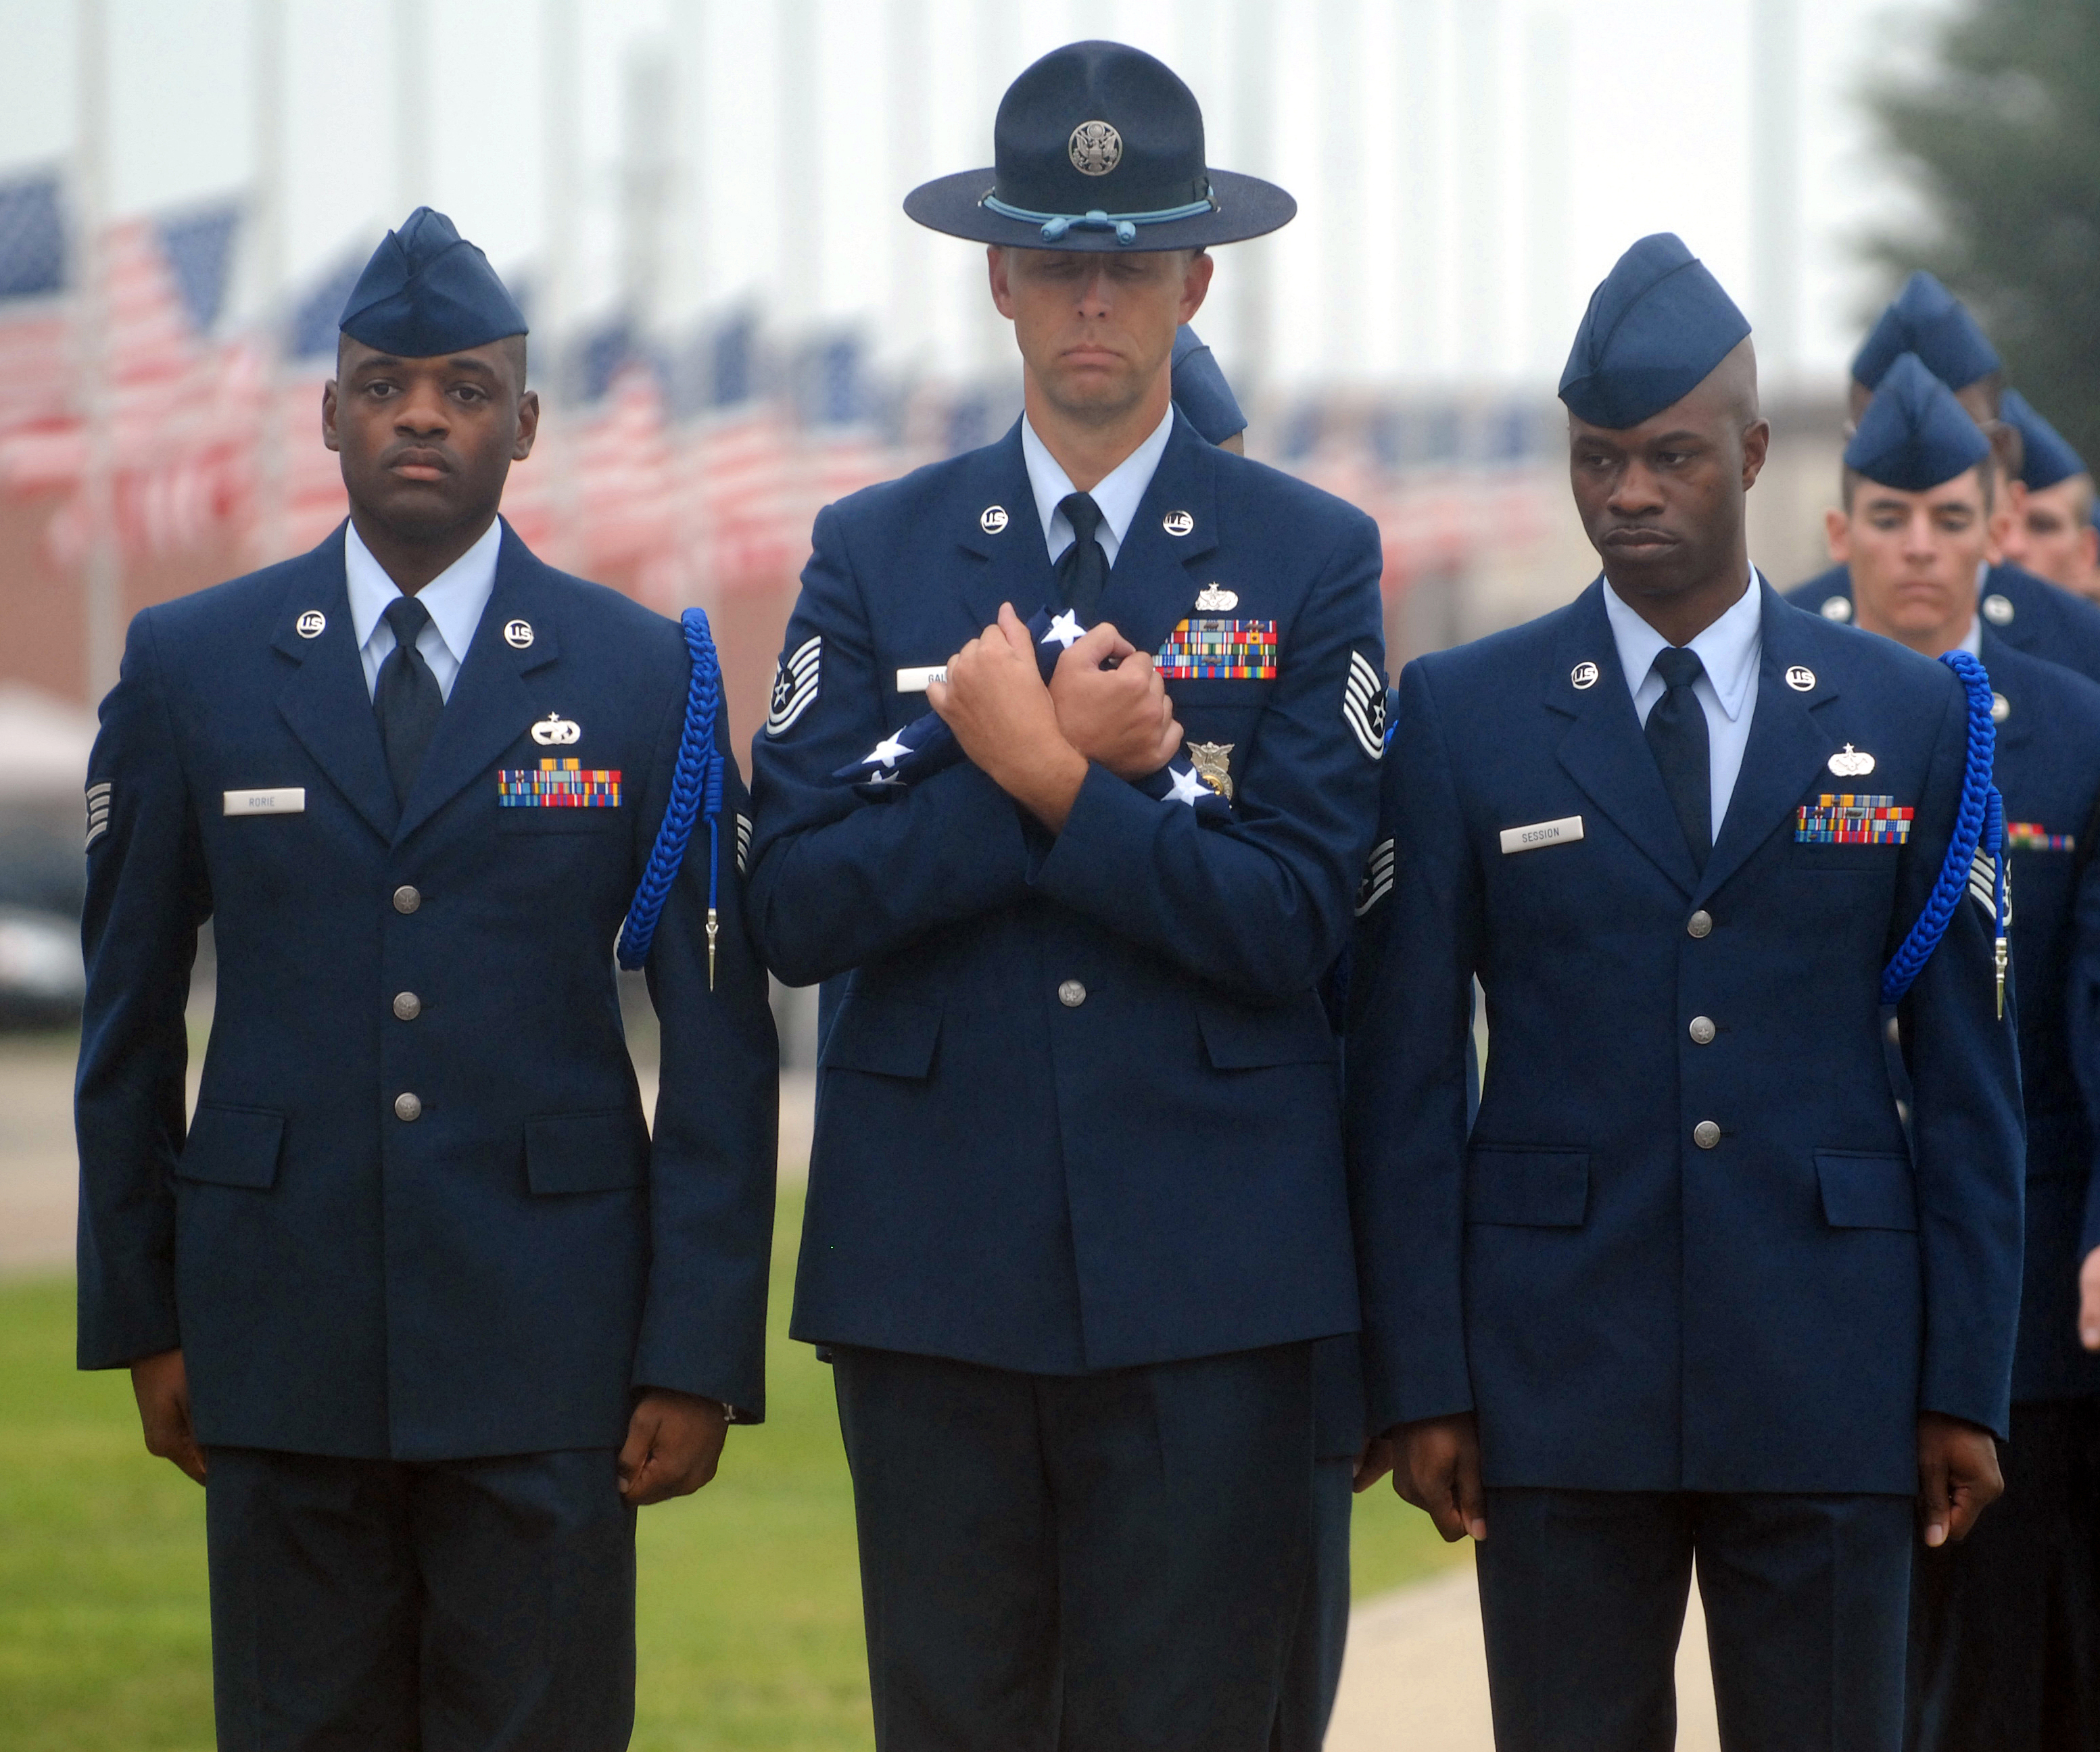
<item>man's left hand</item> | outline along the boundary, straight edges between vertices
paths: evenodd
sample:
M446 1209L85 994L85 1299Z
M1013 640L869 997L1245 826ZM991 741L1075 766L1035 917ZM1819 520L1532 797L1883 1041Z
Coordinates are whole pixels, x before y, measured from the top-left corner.
M1919 1418L1917 1437L1920 1521L1925 1544L1933 1548L1965 1538L1983 1511L2003 1492L2003 1481L1997 1459L1995 1439L1990 1432L1964 1420L1935 1412L1923 1412Z
M947 664L947 679L928 688L929 703L952 730L965 755L1000 787L1053 832L1061 831L1088 774L1088 762L1061 733L1050 693L1039 673L1033 638L1009 603L1001 605L999 622L964 647Z
M670 1389L652 1389L645 1391L632 1413L627 1440L618 1457L619 1492L628 1506L639 1508L697 1491L714 1477L726 1436L726 1411L719 1402Z

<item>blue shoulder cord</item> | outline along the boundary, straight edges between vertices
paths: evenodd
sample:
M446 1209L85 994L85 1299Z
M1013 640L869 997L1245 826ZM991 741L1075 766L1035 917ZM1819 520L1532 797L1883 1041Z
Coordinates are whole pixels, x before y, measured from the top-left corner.
M1965 771L1954 830L1940 871L1920 917L1882 973L1880 995L1884 1005L1895 1005L1907 993L1943 935L1968 884L1979 849L1992 857L1997 1014L2002 1019L2007 966L2007 892L2002 799L1992 784L1995 732L1992 693L1986 671L1974 657L1959 650L1946 653L1939 658L1961 681L1967 696L1968 736Z
M641 967L647 959L664 904L682 864L696 817L704 815L709 834L708 900L706 927L710 990L714 988L718 928L719 831L724 762L713 736L721 696L721 670L704 611L689 607L680 620L691 659L688 700L669 799L664 816L620 934L617 950L618 965L630 971Z

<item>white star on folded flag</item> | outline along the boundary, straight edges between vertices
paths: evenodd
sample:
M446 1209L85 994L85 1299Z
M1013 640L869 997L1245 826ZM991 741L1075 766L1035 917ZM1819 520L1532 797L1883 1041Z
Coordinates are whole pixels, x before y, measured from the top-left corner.
M1039 642L1045 645L1056 641L1066 649L1084 636L1075 611L1065 610L1055 615Z
M892 735L883 741L861 764L865 766L880 763L885 770L893 768L898 760L908 755L913 751L909 745L899 739L898 736Z
M1160 800L1163 802L1177 802L1194 806L1207 798L1216 795L1206 786L1193 768L1175 769L1170 767L1171 789Z

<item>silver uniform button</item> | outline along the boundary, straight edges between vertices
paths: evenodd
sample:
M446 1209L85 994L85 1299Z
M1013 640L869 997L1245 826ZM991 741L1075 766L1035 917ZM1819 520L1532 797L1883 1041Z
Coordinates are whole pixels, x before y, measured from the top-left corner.
M1086 1001L1088 993L1083 984L1075 979L1069 979L1061 983L1057 989L1057 995L1061 1002L1068 1008L1077 1008Z
M1981 605L1983 614L1993 625L2002 626L2010 623L2015 618L2015 605L2009 598L2000 593L1994 592L1983 598Z
M1717 1032L1715 1023L1709 1018L1702 1015L1693 1018L1689 1025L1689 1033L1693 1042L1701 1045L1710 1044L1715 1037Z
M1722 1134L1721 1129L1716 1122L1709 1120L1699 1122L1693 1129L1693 1139L1700 1148L1710 1151L1718 1146Z
M422 1009L422 1001L416 993L404 991L396 995L392 1001L392 1010L396 1018L404 1021L412 1021L419 1016Z
M392 904L396 912L405 915L414 913L421 903L421 897L418 890L412 886L404 884L396 888L392 896Z
M419 1097L412 1092L404 1092L395 1098L393 1106L396 1117L404 1122L412 1122L419 1119L423 1111L423 1105Z
M1693 939L1703 939L1710 935L1713 928L1713 922L1710 913L1701 909L1691 915L1687 925L1688 932Z

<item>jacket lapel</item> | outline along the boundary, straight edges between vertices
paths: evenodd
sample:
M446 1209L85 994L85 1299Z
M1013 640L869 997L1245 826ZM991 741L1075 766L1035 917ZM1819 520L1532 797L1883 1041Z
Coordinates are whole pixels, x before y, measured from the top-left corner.
M1217 546L1215 451L1176 410L1168 442L1122 542L1101 599L1099 618L1112 623L1140 652L1155 653L1180 621L1192 614L1199 585L1193 580L1187 568L1215 552ZM1179 527L1184 515L1193 523L1185 535L1170 535L1164 523L1171 516Z
M1557 759L1573 779L1633 843L1688 896L1697 879L1689 847L1639 723L1603 602L1601 578L1573 605L1546 685L1547 709L1573 720L1556 749ZM1594 666L1597 679L1588 686L1577 686L1574 676L1585 665Z
M1816 711L1839 696L1832 678L1815 668L1809 640L1800 635L1818 630L1761 579L1760 660L1757 700L1744 758L1715 845L1699 883L1696 898L1704 900L1740 869L1783 819L1790 817L1838 745L1813 716ZM1807 669L1815 678L1811 688L1798 690L1785 678L1795 668Z
M559 648L547 569L525 546L505 521L494 588L401 816L395 842L404 839L481 775L528 729L535 705L523 676L557 659ZM530 642L521 649L510 641L505 630L518 621L531 628Z
M1049 603L1055 592L1055 581L1021 447L1020 421L1017 420L1002 441L981 452L965 482L956 511L958 545L986 563L968 574L964 598L973 620L972 635L995 621L999 604L1008 601L1023 622ZM995 509L1005 513L1004 524L987 529L985 521Z
M335 533L293 567L271 642L293 666L277 697L278 708L293 732L336 788L382 839L392 839L399 813L348 606L342 527ZM310 639L298 631L301 617L316 610L324 618L324 631Z

